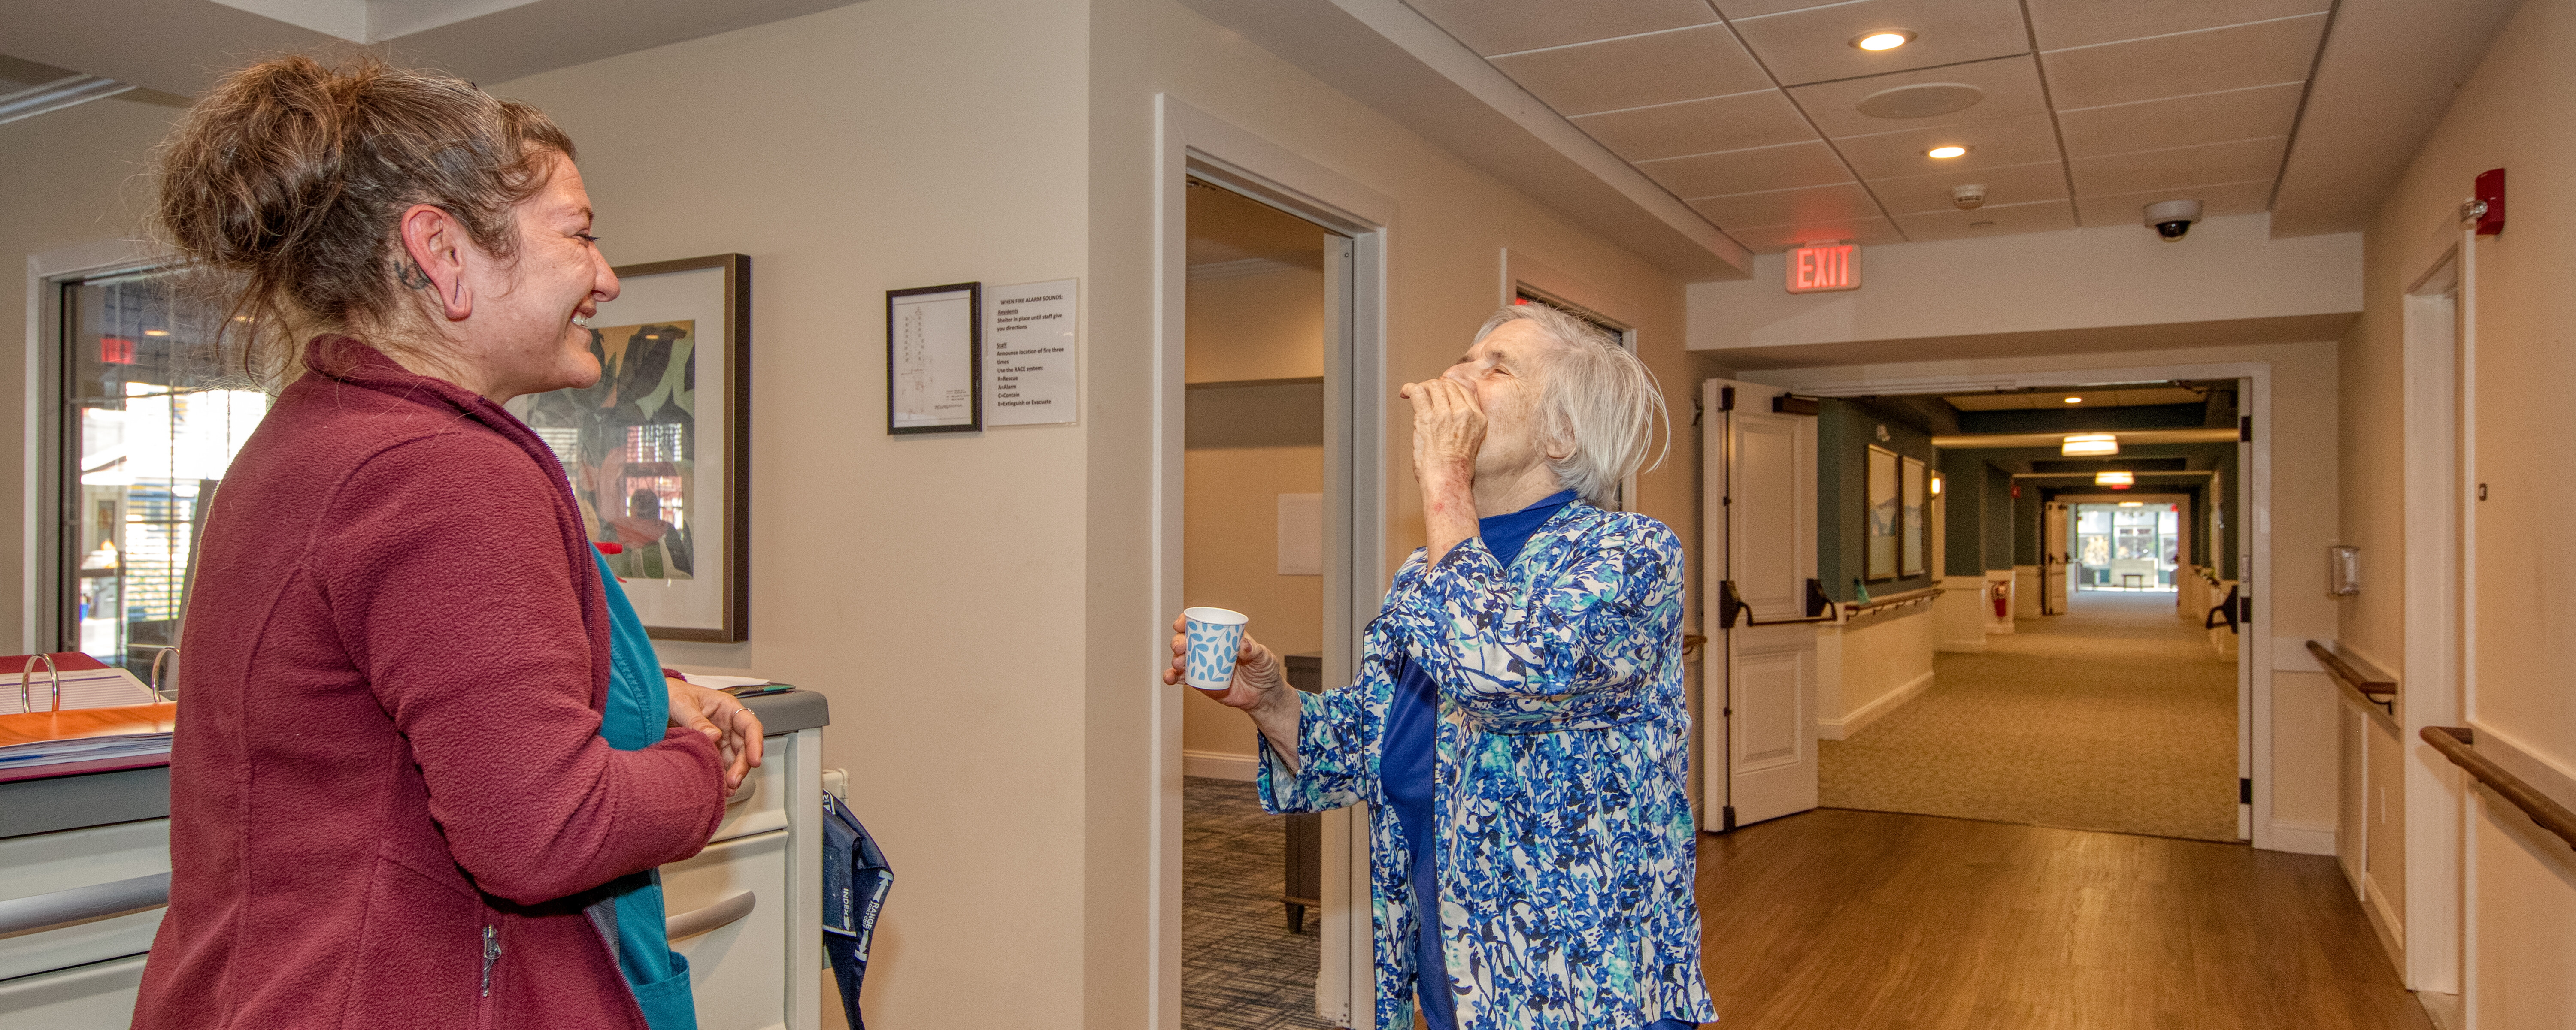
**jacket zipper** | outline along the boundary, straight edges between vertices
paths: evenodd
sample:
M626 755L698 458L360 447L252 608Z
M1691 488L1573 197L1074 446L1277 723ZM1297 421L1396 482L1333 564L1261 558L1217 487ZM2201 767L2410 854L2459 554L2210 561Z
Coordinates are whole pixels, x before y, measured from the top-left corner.
M482 952L481 997L490 997L491 980L493 968L502 951L497 935L497 927L487 925L482 928L483 945Z

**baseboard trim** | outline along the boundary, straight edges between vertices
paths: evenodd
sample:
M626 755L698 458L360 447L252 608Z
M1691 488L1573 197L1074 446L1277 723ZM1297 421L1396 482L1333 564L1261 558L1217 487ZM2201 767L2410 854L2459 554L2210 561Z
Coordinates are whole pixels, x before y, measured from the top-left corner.
M2375 881L2366 876L2363 879L2363 907L2374 932L2396 971L2402 976L2406 966L2403 941L2402 916L2396 911Z
M1212 778L1248 782L1257 780L1258 756L1184 750L1184 776Z
M2269 825L2269 850L2291 853L2333 856L2337 854L2336 829L2332 824L2317 824L2273 820Z
M1818 738L1828 740L1843 740L1860 731L1921 693L1933 683L1934 670L1927 670L1916 677L1859 709L1839 719L1819 719L1817 723Z

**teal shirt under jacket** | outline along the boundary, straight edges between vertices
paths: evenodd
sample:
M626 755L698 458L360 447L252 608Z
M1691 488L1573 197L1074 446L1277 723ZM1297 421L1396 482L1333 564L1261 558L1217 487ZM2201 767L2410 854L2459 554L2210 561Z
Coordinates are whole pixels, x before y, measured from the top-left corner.
M1441 691L1434 800L1440 907L1436 929L1457 987L1461 1030L1630 1030L1662 1019L1717 1020L1700 966L1700 922L1693 895L1695 825L1687 800L1689 722L1682 669L1683 561L1679 538L1655 519L1575 503L1533 533L1513 567L1505 570L1478 538L1457 545L1434 567L1418 550L1397 574L1378 617L1365 632L1358 681L1345 688L1304 696L1295 772L1263 741L1258 783L1266 811L1294 813L1369 802L1373 856L1401 856L1407 849L1378 777L1379 742L1402 658L1430 673ZM1378 1029L1412 1026L1413 927L1421 917L1402 862L1379 858L1371 870Z

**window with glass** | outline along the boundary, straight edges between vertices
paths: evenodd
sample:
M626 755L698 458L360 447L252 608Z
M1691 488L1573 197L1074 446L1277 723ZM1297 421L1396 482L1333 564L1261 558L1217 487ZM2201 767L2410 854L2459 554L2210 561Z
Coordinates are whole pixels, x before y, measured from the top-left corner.
M267 410L271 399L238 366L226 369L203 319L186 317L166 274L146 272L60 283L61 348L51 363L58 372L56 422L48 436L59 443L59 467L46 478L59 515L56 625L59 646L143 673L162 650L175 646L195 567L196 547L207 506L227 468Z
M2076 505L2076 587L2090 590L2172 590L2179 557L2179 514L2171 504L2122 503Z

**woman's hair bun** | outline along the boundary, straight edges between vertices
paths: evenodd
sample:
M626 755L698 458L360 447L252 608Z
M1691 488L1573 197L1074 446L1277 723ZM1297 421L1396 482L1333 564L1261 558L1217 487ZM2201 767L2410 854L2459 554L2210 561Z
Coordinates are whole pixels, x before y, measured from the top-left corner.
M161 148L156 223L167 243L194 270L213 274L228 326L247 324L245 362L257 373L292 368L294 347L305 333L384 326L404 310L397 227L401 213L417 203L437 206L458 219L476 246L501 257L515 252L510 209L542 188L554 153L573 154L572 143L541 111L491 97L470 83L449 76L400 69L369 56L329 65L301 55L273 59L236 71L216 83L183 117Z

